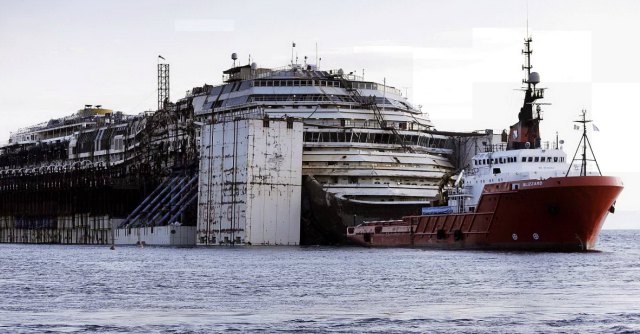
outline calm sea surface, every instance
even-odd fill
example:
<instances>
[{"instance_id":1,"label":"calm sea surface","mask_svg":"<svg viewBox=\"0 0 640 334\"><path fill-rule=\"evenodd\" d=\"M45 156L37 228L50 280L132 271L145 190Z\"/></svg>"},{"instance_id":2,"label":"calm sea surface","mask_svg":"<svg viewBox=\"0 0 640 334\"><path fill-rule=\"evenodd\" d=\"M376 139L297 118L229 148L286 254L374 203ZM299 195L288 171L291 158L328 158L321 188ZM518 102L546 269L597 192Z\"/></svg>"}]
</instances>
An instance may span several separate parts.
<instances>
[{"instance_id":1,"label":"calm sea surface","mask_svg":"<svg viewBox=\"0 0 640 334\"><path fill-rule=\"evenodd\" d=\"M605 333L640 332L640 231L603 231L598 246L601 252L579 253L531 253L313 247L252 247L183 249L120 247L111 252L108 247L0 244L0 333L208 333L220 332L387 333L459 332L482 333L550 333Z\"/></svg>"}]
</instances>

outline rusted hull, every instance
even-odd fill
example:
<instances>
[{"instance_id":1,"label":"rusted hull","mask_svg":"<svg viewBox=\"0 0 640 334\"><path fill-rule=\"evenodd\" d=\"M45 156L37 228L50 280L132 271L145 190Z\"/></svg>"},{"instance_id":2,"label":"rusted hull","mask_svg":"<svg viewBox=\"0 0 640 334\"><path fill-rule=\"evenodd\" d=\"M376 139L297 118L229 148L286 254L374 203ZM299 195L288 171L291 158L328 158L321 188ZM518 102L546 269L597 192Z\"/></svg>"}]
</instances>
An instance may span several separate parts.
<instances>
[{"instance_id":1,"label":"rusted hull","mask_svg":"<svg viewBox=\"0 0 640 334\"><path fill-rule=\"evenodd\" d=\"M374 222L347 229L348 238L354 242L367 246L396 247L423 247L465 249L494 249L517 250L562 251L581 251L593 249L599 233L607 215L623 188L622 182L618 177L586 176L582 177L552 178L543 181L533 180L486 185L475 213L419 216L407 216L397 221Z\"/></svg>"},{"instance_id":2,"label":"rusted hull","mask_svg":"<svg viewBox=\"0 0 640 334\"><path fill-rule=\"evenodd\" d=\"M364 221L392 219L398 217L419 214L424 205L412 204L387 204L383 203L377 204L364 204L342 199L324 190L320 184L311 176L303 176L302 191L301 244L305 245L324 244L335 245L352 243L346 237L345 232L346 228L354 226Z\"/></svg>"}]
</instances>

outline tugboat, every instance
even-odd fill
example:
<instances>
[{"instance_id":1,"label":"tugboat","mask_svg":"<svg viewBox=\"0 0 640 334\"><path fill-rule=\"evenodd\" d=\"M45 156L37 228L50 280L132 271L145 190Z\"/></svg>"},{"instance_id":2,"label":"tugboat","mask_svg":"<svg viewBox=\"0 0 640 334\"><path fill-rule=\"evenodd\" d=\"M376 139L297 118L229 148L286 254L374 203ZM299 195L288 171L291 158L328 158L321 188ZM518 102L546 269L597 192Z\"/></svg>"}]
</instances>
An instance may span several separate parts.
<instances>
[{"instance_id":1,"label":"tugboat","mask_svg":"<svg viewBox=\"0 0 640 334\"><path fill-rule=\"evenodd\" d=\"M614 212L616 199L623 189L623 182L619 177L602 176L588 139L586 111L582 111L581 119L575 122L582 125L583 135L573 158L569 164L557 141L551 148L547 145L543 147L540 135L541 107L544 103L536 102L544 97L544 88L539 88L540 77L537 72L531 72L531 37L525 39L525 64L523 68L527 72L524 102L518 115L519 121L510 127L506 146L503 150L495 149L475 155L470 164L460 172L452 187L443 192L441 198L444 205L424 207L421 215L403 217L399 220L373 221L347 228L347 237L357 244L373 247L426 247L452 249L480 249L558 251L584 251L594 249L599 232L608 214ZM594 162L598 172L587 171L587 161ZM592 156L587 157L588 149Z\"/></svg>"}]
</instances>

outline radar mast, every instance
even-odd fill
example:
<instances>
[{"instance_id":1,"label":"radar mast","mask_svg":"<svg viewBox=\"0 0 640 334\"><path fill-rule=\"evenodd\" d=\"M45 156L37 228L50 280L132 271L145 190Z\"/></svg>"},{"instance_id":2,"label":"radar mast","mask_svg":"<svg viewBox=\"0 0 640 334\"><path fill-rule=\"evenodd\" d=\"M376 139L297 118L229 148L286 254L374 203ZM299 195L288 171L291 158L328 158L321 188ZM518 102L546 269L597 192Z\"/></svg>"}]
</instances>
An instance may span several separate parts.
<instances>
[{"instance_id":1,"label":"radar mast","mask_svg":"<svg viewBox=\"0 0 640 334\"><path fill-rule=\"evenodd\" d=\"M544 88L538 88L537 85L540 81L540 75L536 72L532 72L531 55L534 51L531 49L532 37L527 37L524 41L524 48L521 53L526 57L522 69L526 74L525 78L522 82L527 86L522 88L525 93L523 104L518 115L518 122L510 127L510 130L507 147L508 150L539 148L541 147L541 142L539 124L542 119L542 111L540 105L544 104L535 101L544 97Z\"/></svg>"}]
</instances>

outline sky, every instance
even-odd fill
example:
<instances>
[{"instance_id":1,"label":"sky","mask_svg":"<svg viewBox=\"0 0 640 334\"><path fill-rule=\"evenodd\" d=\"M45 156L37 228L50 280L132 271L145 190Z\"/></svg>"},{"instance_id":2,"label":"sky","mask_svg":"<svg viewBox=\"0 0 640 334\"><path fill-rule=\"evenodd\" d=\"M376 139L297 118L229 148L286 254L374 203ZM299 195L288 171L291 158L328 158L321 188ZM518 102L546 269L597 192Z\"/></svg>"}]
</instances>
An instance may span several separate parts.
<instances>
[{"instance_id":1,"label":"sky","mask_svg":"<svg viewBox=\"0 0 640 334\"><path fill-rule=\"evenodd\" d=\"M542 87L547 87L542 128L543 140L553 140L557 131L568 155L573 155L580 136L571 123L583 108L601 131L589 134L603 174L621 176L626 187L616 206L624 214L612 216L606 227L640 227L640 164L633 136L640 118L636 100L640 91L640 70L635 61L640 53L636 33L640 31L640 1L547 0L351 1L119 1L0 0L0 142L6 142L10 132L26 126L71 114L86 104L100 104L108 108L134 114L156 107L157 55L161 54L171 66L171 100L176 101L194 86L221 83L222 71L232 66L231 52L238 53L240 63L256 62L260 67L281 67L291 62L292 41L301 63L305 55L314 64L317 50L321 69L339 69L365 75L364 79L387 83L402 90L414 105L421 105L439 130L464 131L483 129L501 130L516 122L522 99L522 43L528 33L533 39L532 69L540 73Z\"/></svg>"}]
</instances>

